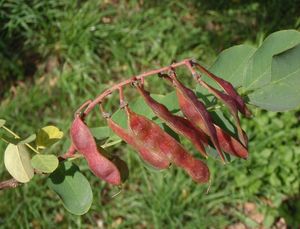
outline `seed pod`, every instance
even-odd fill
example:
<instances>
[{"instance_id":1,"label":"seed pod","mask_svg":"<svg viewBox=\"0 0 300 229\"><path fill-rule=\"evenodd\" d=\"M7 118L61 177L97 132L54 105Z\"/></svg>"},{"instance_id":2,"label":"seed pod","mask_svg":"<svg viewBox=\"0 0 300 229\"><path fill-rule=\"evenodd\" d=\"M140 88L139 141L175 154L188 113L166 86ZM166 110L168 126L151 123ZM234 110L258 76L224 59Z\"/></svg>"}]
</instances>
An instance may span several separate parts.
<instances>
[{"instance_id":1,"label":"seed pod","mask_svg":"<svg viewBox=\"0 0 300 229\"><path fill-rule=\"evenodd\" d=\"M173 115L164 105L159 103L156 101L151 97L149 92L145 90L142 86L137 85L137 88L139 92L143 97L145 101L148 105L158 117L166 122L170 128L171 128L176 132L184 136L190 140L201 154L205 157L207 158L207 155L204 147L202 142L204 137L205 138L206 138L205 134L200 130L199 130L190 122L184 118L179 116Z\"/></svg>"},{"instance_id":2,"label":"seed pod","mask_svg":"<svg viewBox=\"0 0 300 229\"><path fill-rule=\"evenodd\" d=\"M71 127L71 136L72 142L77 151L83 154L88 163L89 167L94 174L98 177L112 184L117 185L121 184L121 176L116 166L99 152L98 151L96 143L89 129L81 119L78 115L74 120Z\"/></svg>"},{"instance_id":3,"label":"seed pod","mask_svg":"<svg viewBox=\"0 0 300 229\"><path fill-rule=\"evenodd\" d=\"M233 137L228 134L218 126L216 124L215 126L217 133L218 140L220 144L223 151L238 157L242 158L247 159L248 155L248 151L246 147L245 147L237 140Z\"/></svg>"},{"instance_id":4,"label":"seed pod","mask_svg":"<svg viewBox=\"0 0 300 229\"><path fill-rule=\"evenodd\" d=\"M207 166L200 160L198 160L193 157L173 138L161 129L157 124L143 116L137 114L133 112L127 107L125 107L129 118L129 124L130 128L135 135L135 137L144 142L145 147L153 146L171 160L171 162L185 170L191 177L195 181L199 183L203 183L208 182L209 178L209 170Z\"/></svg>"},{"instance_id":5,"label":"seed pod","mask_svg":"<svg viewBox=\"0 0 300 229\"><path fill-rule=\"evenodd\" d=\"M126 130L121 127L110 118L108 116L107 121L108 125L115 134L117 135L128 144L132 146L139 154L141 158L152 166L158 169L165 169L169 167L170 163L170 161L163 155L161 155L153 150L152 147L148 148L144 146L144 144L137 139L130 130Z\"/></svg>"},{"instance_id":6,"label":"seed pod","mask_svg":"<svg viewBox=\"0 0 300 229\"><path fill-rule=\"evenodd\" d=\"M242 98L237 92L231 83L217 76L210 72L202 66L196 63L193 63L199 70L203 72L212 79L216 82L217 82L220 87L237 102L238 107L239 111L247 117L249 117L251 116L251 112L250 111L246 105Z\"/></svg>"},{"instance_id":7,"label":"seed pod","mask_svg":"<svg viewBox=\"0 0 300 229\"><path fill-rule=\"evenodd\" d=\"M237 125L238 135L241 142L246 146L248 144L246 135L242 129L241 127L240 120L238 116L238 105L236 101L230 96L221 92L207 84L207 83L198 78L197 81L201 85L205 87L210 92L214 95L228 107L230 112L234 118Z\"/></svg>"},{"instance_id":8,"label":"seed pod","mask_svg":"<svg viewBox=\"0 0 300 229\"><path fill-rule=\"evenodd\" d=\"M201 101L199 101L197 97L193 91L186 87L176 78L174 73L171 77L173 83L176 89L179 105L184 115L199 128L205 132L210 138L212 142L216 148L223 162L225 160L224 156L221 150L220 144L218 141L216 130L213 124L213 121L211 116Z\"/></svg>"}]
</instances>

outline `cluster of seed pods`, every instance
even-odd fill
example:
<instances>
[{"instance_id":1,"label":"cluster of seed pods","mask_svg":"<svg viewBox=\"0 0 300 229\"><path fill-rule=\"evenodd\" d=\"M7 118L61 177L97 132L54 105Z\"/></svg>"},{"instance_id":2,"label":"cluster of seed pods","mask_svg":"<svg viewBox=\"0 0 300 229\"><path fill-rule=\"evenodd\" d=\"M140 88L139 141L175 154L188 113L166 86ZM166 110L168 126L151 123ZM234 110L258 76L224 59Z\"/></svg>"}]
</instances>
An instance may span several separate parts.
<instances>
[{"instance_id":1,"label":"cluster of seed pods","mask_svg":"<svg viewBox=\"0 0 300 229\"><path fill-rule=\"evenodd\" d=\"M181 168L197 183L205 183L209 181L210 177L209 169L205 163L188 152L181 144L165 131L155 122L131 110L129 106L124 100L123 87L127 85L132 84L157 117L170 127L173 131L189 140L194 147L205 158L209 157L206 151L208 145L215 148L223 162L225 162L224 152L244 159L248 158L248 139L241 127L238 112L248 117L252 116L242 98L231 84L223 79L216 76L199 64L192 60L188 59L163 68L147 72L127 80L115 85L101 94L95 100L90 100L83 104L76 113L70 132L72 143L68 152L64 157L70 157L77 151L82 154L87 161L92 172L98 177L114 185L118 185L122 183L122 172L116 162L107 156L103 150L97 146L96 142L92 134L84 120L91 110L98 105L110 129L137 152L142 160L153 167L160 170L166 169L172 164ZM235 120L238 136L238 138L236 138L216 124L204 104L196 95L194 91L185 86L179 79L176 73L175 69L182 66L186 67L198 84L205 88L225 105L229 110ZM144 79L149 76L157 74L172 84L176 92L180 109L183 116L175 115L164 105L152 98L150 94L144 87ZM106 97L114 91L118 91L120 98L120 107L126 113L127 119L127 128L123 128L111 118L109 114L104 111L102 103ZM216 82L223 89L221 91L213 87L202 79L201 74L202 72ZM122 161L123 168L125 163Z\"/></svg>"}]
</instances>

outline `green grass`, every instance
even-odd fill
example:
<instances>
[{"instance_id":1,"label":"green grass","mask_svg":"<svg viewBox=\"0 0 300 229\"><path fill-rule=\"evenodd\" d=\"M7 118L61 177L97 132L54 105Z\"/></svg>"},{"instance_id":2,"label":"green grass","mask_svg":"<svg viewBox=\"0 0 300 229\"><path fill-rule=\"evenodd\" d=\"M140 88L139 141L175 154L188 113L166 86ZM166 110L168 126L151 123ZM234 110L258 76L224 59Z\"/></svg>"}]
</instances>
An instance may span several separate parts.
<instances>
[{"instance_id":1,"label":"green grass","mask_svg":"<svg viewBox=\"0 0 300 229\"><path fill-rule=\"evenodd\" d=\"M0 96L1 100L0 117L7 119L7 125L22 136L28 135L44 125L53 124L61 128L68 136L68 129L76 108L88 98L93 98L103 90L116 82L147 70L166 65L175 59L179 60L188 57L194 57L209 66L220 51L235 44L244 43L258 44L268 34L277 30L291 28L299 29L300 23L296 1L267 1L267 3L256 1L216 1L216 3L206 3L202 1L191 1L187 4L176 1L132 1L115 3L108 1L8 1L0 0ZM107 228L221 228L238 221L247 222L250 226L255 227L240 210L240 205L248 201L256 203L266 218L265 224L267 228L277 217L291 215L285 203L299 195L300 138L299 115L297 111L280 114L265 112L253 109L255 116L250 120L243 120L243 124L250 137L250 156L248 161L236 160L225 166L209 158L208 162L213 177L209 193L206 195L207 185L202 186L194 184L181 170L175 168L162 172L155 172L146 168L135 153L129 148L117 146L111 149L128 162L130 170L130 178L121 191L100 181L89 172L83 161L77 161L93 186L94 202L89 213L80 217L69 214L62 206L58 198L46 186L44 176L35 177L33 181L17 189L0 192L0 228L90 228L102 223ZM151 84L157 93L166 92L166 86L157 79L151 79ZM89 121L90 126L100 126L104 122L95 114ZM9 177L0 158L1 181ZM56 154L61 154L66 146L62 144L54 148ZM113 110L116 106L116 97L106 104ZM271 200L273 206L266 205L263 199ZM4 151L5 144L0 142L0 150ZM288 222L292 225L296 219L292 217ZM132 98L136 95L128 92L128 98Z\"/></svg>"}]
</instances>

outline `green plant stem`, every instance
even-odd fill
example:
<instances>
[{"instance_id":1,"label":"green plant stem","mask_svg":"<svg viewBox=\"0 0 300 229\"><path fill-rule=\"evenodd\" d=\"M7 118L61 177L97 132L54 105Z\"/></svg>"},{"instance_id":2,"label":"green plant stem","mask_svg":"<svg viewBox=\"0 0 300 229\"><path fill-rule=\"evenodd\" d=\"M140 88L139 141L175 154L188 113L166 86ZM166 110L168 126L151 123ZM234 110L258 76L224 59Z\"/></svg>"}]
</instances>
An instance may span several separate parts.
<instances>
[{"instance_id":1,"label":"green plant stem","mask_svg":"<svg viewBox=\"0 0 300 229\"><path fill-rule=\"evenodd\" d=\"M15 138L20 139L20 136L15 133L7 127L6 126L2 126L3 129L15 137ZM36 153L40 154L39 153L41 152L38 151L28 143L25 143L25 145Z\"/></svg>"}]
</instances>

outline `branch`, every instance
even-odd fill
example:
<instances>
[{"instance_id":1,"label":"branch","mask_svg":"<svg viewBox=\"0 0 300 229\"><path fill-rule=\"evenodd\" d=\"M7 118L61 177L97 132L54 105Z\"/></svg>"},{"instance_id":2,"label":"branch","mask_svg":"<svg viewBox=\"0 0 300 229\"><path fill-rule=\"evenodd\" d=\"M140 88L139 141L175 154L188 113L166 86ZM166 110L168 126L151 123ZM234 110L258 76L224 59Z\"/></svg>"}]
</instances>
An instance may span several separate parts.
<instances>
[{"instance_id":1,"label":"branch","mask_svg":"<svg viewBox=\"0 0 300 229\"><path fill-rule=\"evenodd\" d=\"M13 178L11 179L0 182L0 190L9 189L15 188L21 184L16 180Z\"/></svg>"},{"instance_id":2,"label":"branch","mask_svg":"<svg viewBox=\"0 0 300 229\"><path fill-rule=\"evenodd\" d=\"M94 99L88 106L84 112L83 116L85 117L85 116L89 114L94 107L98 104L101 103L104 98L113 92L113 91L118 90L124 86L130 84L135 81L138 80L142 80L142 82L144 78L153 75L158 74L162 72L167 71L171 68L174 68L185 65L190 61L192 61L190 59L186 59L182 61L177 63L172 64L169 66L154 70L146 72L137 76L132 77L129 79L121 82L106 90Z\"/></svg>"}]
</instances>

